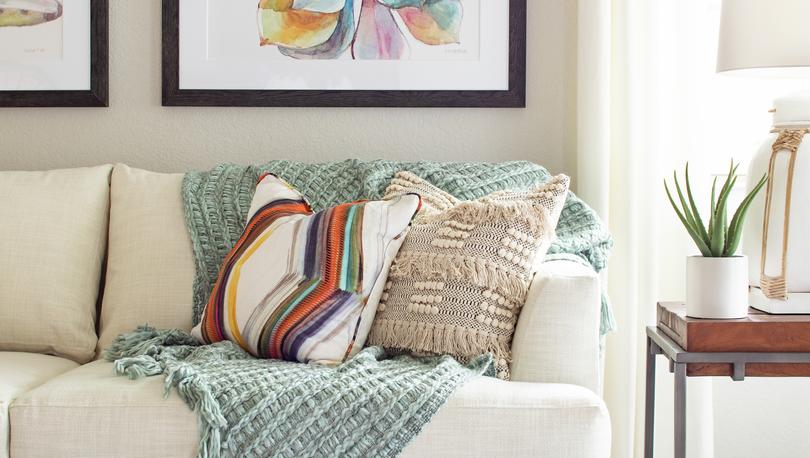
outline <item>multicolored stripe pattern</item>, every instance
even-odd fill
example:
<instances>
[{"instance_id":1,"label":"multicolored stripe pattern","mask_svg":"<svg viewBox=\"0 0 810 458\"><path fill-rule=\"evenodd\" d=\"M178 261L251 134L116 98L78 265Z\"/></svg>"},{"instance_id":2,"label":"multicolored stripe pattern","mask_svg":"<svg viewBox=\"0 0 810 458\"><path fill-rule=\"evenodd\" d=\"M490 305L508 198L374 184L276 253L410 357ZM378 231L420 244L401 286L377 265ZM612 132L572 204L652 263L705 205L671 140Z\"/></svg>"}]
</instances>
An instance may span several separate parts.
<instances>
[{"instance_id":1,"label":"multicolored stripe pattern","mask_svg":"<svg viewBox=\"0 0 810 458\"><path fill-rule=\"evenodd\" d=\"M225 259L200 323L192 332L196 337L207 344L229 339L257 357L299 361L340 362L360 350L370 328L388 269L421 202L419 196L409 195L387 201L364 201L342 204L314 214L301 194L280 178L268 174L261 178L252 202L245 231Z\"/></svg>"}]
</instances>

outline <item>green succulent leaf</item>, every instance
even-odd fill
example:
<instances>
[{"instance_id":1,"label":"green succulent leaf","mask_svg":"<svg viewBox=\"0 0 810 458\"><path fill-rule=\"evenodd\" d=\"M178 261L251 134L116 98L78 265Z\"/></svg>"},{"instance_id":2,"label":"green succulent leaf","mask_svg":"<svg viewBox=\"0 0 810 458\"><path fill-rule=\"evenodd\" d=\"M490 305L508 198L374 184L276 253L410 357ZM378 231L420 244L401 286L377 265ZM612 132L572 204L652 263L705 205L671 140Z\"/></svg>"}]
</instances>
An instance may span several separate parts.
<instances>
[{"instance_id":1,"label":"green succulent leaf","mask_svg":"<svg viewBox=\"0 0 810 458\"><path fill-rule=\"evenodd\" d=\"M725 226L724 222L725 218L725 209L721 210L715 216L716 220L711 239L710 248L711 252L714 257L720 257L722 256L725 240Z\"/></svg>"},{"instance_id":2,"label":"green succulent leaf","mask_svg":"<svg viewBox=\"0 0 810 458\"><path fill-rule=\"evenodd\" d=\"M729 166L728 174L718 192L717 186L718 178L714 178L712 182L708 228L704 224L699 212L697 204L692 191L688 162L684 170L685 196L676 172L673 173L673 180L678 199L674 198L666 179L664 185L668 200L690 236L704 257L727 257L734 256L739 246L741 239L743 222L754 199L767 182L767 175L763 176L746 196L735 211L729 223L728 216L728 206L731 194L739 178L736 174L740 164L735 164L732 159Z\"/></svg>"},{"instance_id":3,"label":"green succulent leaf","mask_svg":"<svg viewBox=\"0 0 810 458\"><path fill-rule=\"evenodd\" d=\"M673 172L673 178L678 196L681 206L682 211L686 219L689 224L690 228L699 234L699 231L695 219L685 198L677 176L677 172Z\"/></svg>"},{"instance_id":4,"label":"green succulent leaf","mask_svg":"<svg viewBox=\"0 0 810 458\"><path fill-rule=\"evenodd\" d=\"M729 170L728 174L718 196L718 204L724 195L729 195L733 188L736 175L736 167L732 160Z\"/></svg>"},{"instance_id":5,"label":"green succulent leaf","mask_svg":"<svg viewBox=\"0 0 810 458\"><path fill-rule=\"evenodd\" d=\"M714 233L713 232L714 215L716 208L716 191L717 177L715 176L713 180L712 188L711 192L710 209L710 214L708 230L708 234Z\"/></svg>"},{"instance_id":6,"label":"green succulent leaf","mask_svg":"<svg viewBox=\"0 0 810 458\"><path fill-rule=\"evenodd\" d=\"M711 253L708 246L700 237L694 229L689 223L675 202L665 180L664 185L667 196L676 214L697 246L703 256L710 257Z\"/></svg>"},{"instance_id":7,"label":"green succulent leaf","mask_svg":"<svg viewBox=\"0 0 810 458\"><path fill-rule=\"evenodd\" d=\"M687 161L685 169L685 179L687 195L694 218L694 225L703 240L709 240L709 236L706 228L703 222L693 196L691 188L689 173L689 164Z\"/></svg>"},{"instance_id":8,"label":"green succulent leaf","mask_svg":"<svg viewBox=\"0 0 810 458\"><path fill-rule=\"evenodd\" d=\"M727 233L727 207L728 199L735 184L736 184L737 177L730 177L726 182L720 194L715 212L713 232L711 235L711 243L710 247L712 252L715 257L722 257L723 255Z\"/></svg>"},{"instance_id":9,"label":"green succulent leaf","mask_svg":"<svg viewBox=\"0 0 810 458\"><path fill-rule=\"evenodd\" d=\"M742 225L749 209L754 199L765 185L768 180L767 174L765 174L743 200L738 207L733 216L729 228L729 236L726 241L726 245L724 251L724 256L734 256L739 246L742 236Z\"/></svg>"}]
</instances>

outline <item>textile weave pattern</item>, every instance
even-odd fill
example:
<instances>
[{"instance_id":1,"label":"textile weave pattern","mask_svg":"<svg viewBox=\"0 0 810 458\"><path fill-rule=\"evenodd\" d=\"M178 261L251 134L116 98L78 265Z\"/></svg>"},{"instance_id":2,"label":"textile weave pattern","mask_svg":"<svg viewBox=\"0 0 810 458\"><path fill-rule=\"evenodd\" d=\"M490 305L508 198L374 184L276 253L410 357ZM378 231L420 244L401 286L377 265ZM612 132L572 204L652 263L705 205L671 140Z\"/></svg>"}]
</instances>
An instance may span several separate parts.
<instances>
[{"instance_id":1,"label":"textile weave pattern","mask_svg":"<svg viewBox=\"0 0 810 458\"><path fill-rule=\"evenodd\" d=\"M341 203L365 199L381 199L396 172L405 170L412 172L458 199L474 200L496 191L526 191L548 181L552 175L542 166L524 161L489 163L400 162L383 160L367 161L351 159L343 161L313 164L294 161L278 160L261 165L249 166L222 164L209 171L187 173L184 179L183 190L187 221L197 265L194 290L193 323L198 324L223 260L242 233L256 183L263 173L269 172L282 177L302 193L316 212ZM597 273L605 268L613 241L607 229L593 210L570 191L556 230L556 239L548 251L549 257L560 254L574 255L588 263ZM615 325L608 301L603 296L602 334L609 332Z\"/></svg>"},{"instance_id":2,"label":"textile weave pattern","mask_svg":"<svg viewBox=\"0 0 810 458\"><path fill-rule=\"evenodd\" d=\"M106 352L106 358L113 362L116 373L134 379L162 374L166 376L166 393L173 389L199 416L200 436L199 457L392 457L398 455L433 416L455 390L471 378L491 370L491 356L482 356L463 366L450 357L418 358L403 355L390 358L380 347L368 347L346 363L336 367L255 358L229 340L201 347L190 334L177 330L160 331L147 327L142 327L132 333L119 336Z\"/></svg>"},{"instance_id":3,"label":"textile weave pattern","mask_svg":"<svg viewBox=\"0 0 810 458\"><path fill-rule=\"evenodd\" d=\"M554 236L554 230L568 190L569 178L561 174L532 190L524 192L499 191L473 201L458 201L410 172L398 172L385 196L391 199L410 193L420 193L424 204L392 265L369 340L369 344L427 354L450 354L463 362L488 351L495 356L498 378L510 379L511 347L512 337L531 282L536 258L543 258Z\"/></svg>"}]
</instances>

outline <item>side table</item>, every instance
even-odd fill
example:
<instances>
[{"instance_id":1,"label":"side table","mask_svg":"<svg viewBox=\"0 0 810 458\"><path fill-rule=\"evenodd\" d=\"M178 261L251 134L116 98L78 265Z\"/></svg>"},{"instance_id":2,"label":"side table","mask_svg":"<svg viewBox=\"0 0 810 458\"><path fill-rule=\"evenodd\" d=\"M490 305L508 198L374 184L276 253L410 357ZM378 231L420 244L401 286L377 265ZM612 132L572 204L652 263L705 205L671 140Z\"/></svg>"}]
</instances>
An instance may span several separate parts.
<instances>
[{"instance_id":1,"label":"side table","mask_svg":"<svg viewBox=\"0 0 810 458\"><path fill-rule=\"evenodd\" d=\"M736 381L741 381L746 377L746 364L783 364L810 363L810 352L780 351L758 352L745 351L723 352L690 352L685 350L659 328L650 326L646 330L647 340L645 414L645 458L653 458L654 415L655 403L655 355L663 355L670 361L670 373L674 373L675 380L674 393L674 458L686 458L686 388L687 364L731 364L731 378Z\"/></svg>"}]
</instances>

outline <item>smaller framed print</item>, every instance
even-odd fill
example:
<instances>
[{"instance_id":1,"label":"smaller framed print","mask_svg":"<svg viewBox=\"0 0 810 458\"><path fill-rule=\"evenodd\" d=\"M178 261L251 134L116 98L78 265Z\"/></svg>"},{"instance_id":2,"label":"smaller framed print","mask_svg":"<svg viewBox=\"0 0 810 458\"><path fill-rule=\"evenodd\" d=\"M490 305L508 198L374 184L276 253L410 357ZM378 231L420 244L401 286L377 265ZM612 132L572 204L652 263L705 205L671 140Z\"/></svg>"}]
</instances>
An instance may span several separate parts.
<instances>
[{"instance_id":1,"label":"smaller framed print","mask_svg":"<svg viewBox=\"0 0 810 458\"><path fill-rule=\"evenodd\" d=\"M476 107L525 107L526 27L526 0L163 0L163 104L169 106Z\"/></svg>"},{"instance_id":2,"label":"smaller framed print","mask_svg":"<svg viewBox=\"0 0 810 458\"><path fill-rule=\"evenodd\" d=\"M108 107L108 0L0 0L0 107Z\"/></svg>"}]
</instances>

